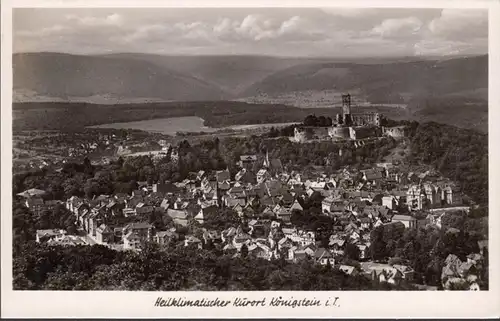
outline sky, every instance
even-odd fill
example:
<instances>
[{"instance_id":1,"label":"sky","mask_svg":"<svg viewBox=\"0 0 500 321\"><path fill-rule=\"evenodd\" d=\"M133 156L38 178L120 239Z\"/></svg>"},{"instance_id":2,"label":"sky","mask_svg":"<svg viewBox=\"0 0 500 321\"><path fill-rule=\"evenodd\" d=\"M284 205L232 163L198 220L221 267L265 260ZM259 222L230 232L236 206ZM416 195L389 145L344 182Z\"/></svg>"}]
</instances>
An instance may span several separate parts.
<instances>
[{"instance_id":1,"label":"sky","mask_svg":"<svg viewBox=\"0 0 500 321\"><path fill-rule=\"evenodd\" d=\"M461 55L484 54L488 52L488 14L486 9L419 9L333 8L141 8L98 9L16 8L13 14L13 52L30 52L45 51L81 54L95 54L133 52L169 55L257 55L315 57L376 57Z\"/></svg>"}]
</instances>

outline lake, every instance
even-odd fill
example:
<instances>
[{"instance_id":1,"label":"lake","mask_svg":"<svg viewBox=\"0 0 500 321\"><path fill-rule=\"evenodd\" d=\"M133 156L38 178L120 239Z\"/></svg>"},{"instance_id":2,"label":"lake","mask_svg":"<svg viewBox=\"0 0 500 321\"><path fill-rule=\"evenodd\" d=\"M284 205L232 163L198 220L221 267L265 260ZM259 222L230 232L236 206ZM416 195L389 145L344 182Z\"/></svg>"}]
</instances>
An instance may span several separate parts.
<instances>
[{"instance_id":1,"label":"lake","mask_svg":"<svg viewBox=\"0 0 500 321\"><path fill-rule=\"evenodd\" d=\"M250 130L262 128L281 127L290 125L295 123L269 123L259 124L237 125L219 128L216 128L204 126L204 121L202 118L193 116L184 117L164 118L130 122L104 124L88 127L91 128L102 128L125 129L134 129L165 134L168 135L174 135L178 132L205 132L210 133L226 129L239 130Z\"/></svg>"}]
</instances>

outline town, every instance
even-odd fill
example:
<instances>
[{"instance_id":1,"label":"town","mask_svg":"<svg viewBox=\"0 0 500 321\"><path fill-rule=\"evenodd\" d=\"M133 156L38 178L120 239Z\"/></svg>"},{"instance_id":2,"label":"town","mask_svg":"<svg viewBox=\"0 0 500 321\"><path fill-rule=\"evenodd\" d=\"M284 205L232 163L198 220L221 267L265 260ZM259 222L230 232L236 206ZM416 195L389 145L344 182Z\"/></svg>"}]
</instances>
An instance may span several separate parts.
<instances>
[{"instance_id":1,"label":"town","mask_svg":"<svg viewBox=\"0 0 500 321\"><path fill-rule=\"evenodd\" d=\"M167 180L148 180L134 182L132 191L100 194L97 189L90 193L70 195L65 200L47 197L47 191L39 188L30 188L15 195L16 202L23 205L36 217L44 217L49 212L63 214L66 228L38 229L33 237L37 243L58 246L86 246L101 245L115 251L141 252L147 244L153 243L165 249L183 247L198 250L215 250L222 255L234 258L252 258L270 261L280 260L290 264L300 264L304 261L331 269L337 269L349 277L360 276L372 281L395 286L406 285L425 290L446 289L482 290L487 256L487 240L476 235L462 242L475 242L466 253L449 253L435 276L427 277L421 267L415 267L407 257L416 232L436 233L443 238L464 239L463 231L450 225L450 221L461 219L481 210L479 206L459 188L456 182L445 177L431 166L409 166L403 162L379 162L362 168L348 165L338 166L336 170L325 171L323 166L315 170L302 171L296 166L292 169L270 149L258 153L237 155L237 161L223 169L188 171L185 176ZM356 138L356 133L366 132L375 134L377 130L365 131L366 126L377 127L380 123L360 126L353 130L350 110L346 108L341 116L337 116L337 132L354 133L341 138L354 146L367 147L364 142L373 138L371 134ZM160 141L158 145L163 147L160 154L143 153L134 157L180 165L182 142L177 146ZM407 130L403 125L396 131L383 129L391 141L406 136ZM116 161L106 162L107 166L116 162L127 162L121 157ZM94 166L87 159L83 165L90 169ZM342 158L341 149L331 157ZM436 251L436 244L430 244L430 251ZM116 154L122 157L124 149L119 149ZM350 97L344 96L348 108Z\"/></svg>"}]
</instances>

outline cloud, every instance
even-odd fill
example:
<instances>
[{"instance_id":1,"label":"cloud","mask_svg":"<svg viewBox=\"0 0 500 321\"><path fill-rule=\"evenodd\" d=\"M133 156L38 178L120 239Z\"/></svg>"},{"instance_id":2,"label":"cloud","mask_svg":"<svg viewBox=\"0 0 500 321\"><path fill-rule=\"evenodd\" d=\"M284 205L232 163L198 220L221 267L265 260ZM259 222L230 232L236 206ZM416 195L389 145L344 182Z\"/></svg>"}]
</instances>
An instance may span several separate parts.
<instances>
[{"instance_id":1,"label":"cloud","mask_svg":"<svg viewBox=\"0 0 500 321\"><path fill-rule=\"evenodd\" d=\"M89 26L93 27L104 26L120 26L123 24L124 20L122 16L116 13L114 13L103 17L99 17L85 16L81 17L77 15L71 14L65 16L66 20L70 22L74 22L81 26Z\"/></svg>"},{"instance_id":2,"label":"cloud","mask_svg":"<svg viewBox=\"0 0 500 321\"><path fill-rule=\"evenodd\" d=\"M94 9L90 10L78 9L67 10L59 9L20 10L14 12L14 51L57 51L77 53L124 52L222 54L234 53L341 57L426 54L445 54L455 52L487 53L487 12L483 10L348 8L304 9L253 9L211 9Z\"/></svg>"},{"instance_id":3,"label":"cloud","mask_svg":"<svg viewBox=\"0 0 500 321\"><path fill-rule=\"evenodd\" d=\"M429 22L428 28L433 35L442 38L462 39L465 37L487 37L488 21L488 12L484 9L443 9L439 17L436 18Z\"/></svg>"},{"instance_id":4,"label":"cloud","mask_svg":"<svg viewBox=\"0 0 500 321\"><path fill-rule=\"evenodd\" d=\"M487 46L480 40L476 40L471 42L467 42L447 40L424 39L420 41L414 45L414 54L417 55L427 56L432 55L441 55L445 56L450 55L458 55L477 54L479 50L487 50Z\"/></svg>"},{"instance_id":5,"label":"cloud","mask_svg":"<svg viewBox=\"0 0 500 321\"><path fill-rule=\"evenodd\" d=\"M428 22L427 27L421 40L414 45L415 55L446 55L487 53L488 49L488 15L487 10L481 9L443 9L438 16Z\"/></svg>"},{"instance_id":6,"label":"cloud","mask_svg":"<svg viewBox=\"0 0 500 321\"><path fill-rule=\"evenodd\" d=\"M130 42L142 40L153 40L168 37L173 38L181 42L187 39L192 41L197 39L201 41L216 42L241 43L245 41L258 42L282 39L286 39L289 41L300 41L319 37L319 33L315 33L313 28L308 27L307 21L297 15L283 20L271 19L261 15L250 14L238 20L230 19L226 17L218 19L212 23L208 23L199 21L187 22L179 22L172 24L158 24L142 26L130 32L122 37L124 42Z\"/></svg>"},{"instance_id":7,"label":"cloud","mask_svg":"<svg viewBox=\"0 0 500 321\"><path fill-rule=\"evenodd\" d=\"M380 24L374 27L371 31L372 34L390 38L393 37L406 37L417 34L421 28L423 24L418 18L414 17L406 17L408 18L392 19L386 19Z\"/></svg>"},{"instance_id":8,"label":"cloud","mask_svg":"<svg viewBox=\"0 0 500 321\"><path fill-rule=\"evenodd\" d=\"M16 36L23 37L31 38L32 37L47 37L51 36L55 34L60 34L64 32L66 32L70 30L67 26L59 25L60 24L49 27L42 28L38 30L23 30L16 32Z\"/></svg>"}]
</instances>

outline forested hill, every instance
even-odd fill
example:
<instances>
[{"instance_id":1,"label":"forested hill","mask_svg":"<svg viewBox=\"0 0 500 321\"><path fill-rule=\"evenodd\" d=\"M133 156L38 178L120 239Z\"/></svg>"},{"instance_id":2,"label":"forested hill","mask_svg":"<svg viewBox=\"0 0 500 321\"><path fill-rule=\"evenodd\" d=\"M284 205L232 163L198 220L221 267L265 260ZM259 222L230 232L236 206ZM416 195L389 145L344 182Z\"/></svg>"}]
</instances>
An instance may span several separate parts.
<instances>
[{"instance_id":1,"label":"forested hill","mask_svg":"<svg viewBox=\"0 0 500 321\"><path fill-rule=\"evenodd\" d=\"M460 183L463 190L475 201L486 206L488 202L488 135L477 131L459 128L433 122L418 125L411 142L411 154L408 158L409 161L416 163L420 162L434 166L444 175Z\"/></svg>"}]
</instances>

